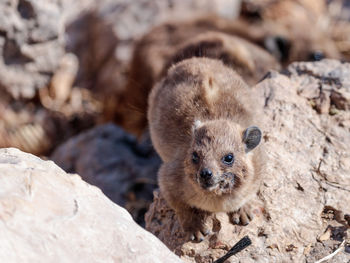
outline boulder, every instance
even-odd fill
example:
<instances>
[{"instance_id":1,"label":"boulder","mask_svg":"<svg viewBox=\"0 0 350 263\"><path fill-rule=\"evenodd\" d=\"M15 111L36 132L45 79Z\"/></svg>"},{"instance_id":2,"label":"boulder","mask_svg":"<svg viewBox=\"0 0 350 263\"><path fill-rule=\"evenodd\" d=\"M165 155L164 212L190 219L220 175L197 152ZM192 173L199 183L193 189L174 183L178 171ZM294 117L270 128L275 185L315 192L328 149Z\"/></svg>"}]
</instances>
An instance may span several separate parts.
<instances>
[{"instance_id":1,"label":"boulder","mask_svg":"<svg viewBox=\"0 0 350 263\"><path fill-rule=\"evenodd\" d=\"M60 142L87 127L91 127L95 123L97 108L96 103L80 89L72 89L78 68L78 59L73 55L65 52L65 23L69 13L71 17L88 4L89 0L85 0L69 5L70 0L40 0L36 1L24 0L5 0L0 2L0 147L15 147L27 152L39 155L47 154Z\"/></svg>"},{"instance_id":2,"label":"boulder","mask_svg":"<svg viewBox=\"0 0 350 263\"><path fill-rule=\"evenodd\" d=\"M181 262L181 260L172 253L154 236L137 225L126 210L113 203L97 188L86 183L77 174L67 174L51 161L44 161L39 158L12 148L0 149L0 222L0 262L144 262Z\"/></svg>"},{"instance_id":3,"label":"boulder","mask_svg":"<svg viewBox=\"0 0 350 263\"><path fill-rule=\"evenodd\" d=\"M147 135L144 136L145 139L139 143L134 136L130 135L114 124L106 124L97 127L72 138L57 148L50 158L67 172L80 174L83 179L89 183L97 186L113 201L119 205L126 207L136 221L141 224L144 224L144 214L152 200L152 192L157 187L156 177L157 171L160 164L160 159L153 149Z\"/></svg>"},{"instance_id":4,"label":"boulder","mask_svg":"<svg viewBox=\"0 0 350 263\"><path fill-rule=\"evenodd\" d=\"M47 1L43 0L34 1L24 0L4 0L0 4L0 88L4 89L14 97L30 99L34 97L37 89L44 87L48 84L53 73L57 67L61 57L64 53L63 33L63 19L62 10L59 0L51 0Z\"/></svg>"},{"instance_id":5,"label":"boulder","mask_svg":"<svg viewBox=\"0 0 350 263\"><path fill-rule=\"evenodd\" d=\"M217 214L213 222L213 235L207 236L203 242L197 243L189 242L185 238L173 212L166 204L160 193L155 193L154 201L146 215L146 228L157 236L186 262L211 262L221 256L246 234L252 239L252 245L227 261L230 262L314 262L330 254L339 247L343 240L347 240L346 247L332 258L332 262L348 262L350 258L349 250L350 232L350 149L350 111L336 102L332 96L335 91L340 93L345 106L349 101L350 64L332 60L324 60L319 62L307 62L293 63L282 73L272 72L261 82L252 88L257 103L264 114L263 141L268 157L267 170L255 202L263 204L255 210L255 219L247 226L232 225L225 214ZM326 110L317 110L319 96L323 96Z\"/></svg>"}]
</instances>

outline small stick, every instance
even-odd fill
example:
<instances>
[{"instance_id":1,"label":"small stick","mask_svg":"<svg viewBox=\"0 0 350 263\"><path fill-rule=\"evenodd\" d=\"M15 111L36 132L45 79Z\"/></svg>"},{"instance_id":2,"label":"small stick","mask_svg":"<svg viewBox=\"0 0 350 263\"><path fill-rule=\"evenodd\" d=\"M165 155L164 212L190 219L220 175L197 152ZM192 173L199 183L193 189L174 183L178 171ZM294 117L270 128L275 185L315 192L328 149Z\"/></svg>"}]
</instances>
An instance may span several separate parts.
<instances>
[{"instance_id":1,"label":"small stick","mask_svg":"<svg viewBox=\"0 0 350 263\"><path fill-rule=\"evenodd\" d=\"M321 259L314 263L320 263L325 261L333 257L337 254L343 249L345 243L345 239L340 245L334 252L327 256Z\"/></svg>"},{"instance_id":2,"label":"small stick","mask_svg":"<svg viewBox=\"0 0 350 263\"><path fill-rule=\"evenodd\" d=\"M223 263L230 257L236 254L241 251L247 247L252 244L252 243L249 237L247 236L245 236L234 245L224 256L220 258L213 262L214 263Z\"/></svg>"}]
</instances>

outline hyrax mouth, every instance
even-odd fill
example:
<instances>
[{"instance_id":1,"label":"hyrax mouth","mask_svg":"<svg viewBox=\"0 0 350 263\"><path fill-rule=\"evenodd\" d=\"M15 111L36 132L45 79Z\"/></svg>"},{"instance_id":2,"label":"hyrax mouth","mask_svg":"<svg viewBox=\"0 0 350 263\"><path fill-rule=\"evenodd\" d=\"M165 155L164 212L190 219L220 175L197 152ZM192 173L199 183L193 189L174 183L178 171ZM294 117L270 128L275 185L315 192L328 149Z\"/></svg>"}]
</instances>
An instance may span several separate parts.
<instances>
[{"instance_id":1,"label":"hyrax mouth","mask_svg":"<svg viewBox=\"0 0 350 263\"><path fill-rule=\"evenodd\" d=\"M238 182L235 174L231 173L226 173L219 176L214 176L210 178L203 178L203 176L198 176L198 181L202 189L209 191L224 193L230 192L230 191L238 186L237 182Z\"/></svg>"}]
</instances>

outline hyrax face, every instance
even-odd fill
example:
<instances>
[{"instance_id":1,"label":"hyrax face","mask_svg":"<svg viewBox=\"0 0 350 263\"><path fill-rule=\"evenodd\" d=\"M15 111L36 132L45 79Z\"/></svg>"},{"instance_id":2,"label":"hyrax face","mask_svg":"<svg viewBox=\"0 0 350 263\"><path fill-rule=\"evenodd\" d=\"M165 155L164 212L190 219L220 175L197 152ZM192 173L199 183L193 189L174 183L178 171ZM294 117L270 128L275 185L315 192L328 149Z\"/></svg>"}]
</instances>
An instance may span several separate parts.
<instances>
[{"instance_id":1,"label":"hyrax face","mask_svg":"<svg viewBox=\"0 0 350 263\"><path fill-rule=\"evenodd\" d=\"M249 160L249 152L259 144L261 137L261 132L258 127L253 126L246 129L241 128L238 124L225 120L215 120L202 123L196 122L193 131L193 140L189 150L185 159L185 175L187 180L193 185L194 189L205 192L212 193L218 195L231 194L247 181L250 181L254 175Z\"/></svg>"}]
</instances>

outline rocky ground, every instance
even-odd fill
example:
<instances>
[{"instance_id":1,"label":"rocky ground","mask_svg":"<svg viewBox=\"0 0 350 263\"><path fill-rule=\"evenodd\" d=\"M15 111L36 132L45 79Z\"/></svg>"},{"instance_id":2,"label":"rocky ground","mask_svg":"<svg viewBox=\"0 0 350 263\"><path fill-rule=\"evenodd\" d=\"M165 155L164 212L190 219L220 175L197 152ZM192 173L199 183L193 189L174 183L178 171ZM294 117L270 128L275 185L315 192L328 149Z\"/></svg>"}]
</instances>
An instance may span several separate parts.
<instances>
[{"instance_id":1,"label":"rocky ground","mask_svg":"<svg viewBox=\"0 0 350 263\"><path fill-rule=\"evenodd\" d=\"M5 0L0 3L0 148L13 147L54 161L62 170L53 163L15 149L0 149L0 262L54 262L58 259L67 262L212 262L227 252L242 236L249 235L253 244L226 262L315 262L337 251L328 262L350 262L350 117L350 63L350 40L349 5L343 0L324 1L292 0L281 1L261 0L257 1L209 0L174 1L146 0L136 1L112 0L94 1L48 0ZM257 206L255 219L247 226L230 225L224 214L218 214L213 222L213 234L200 243L189 242L185 239L172 210L168 208L157 188L156 174L160 163L146 132L138 139L115 124L108 124L120 110L120 99L125 91L135 42L153 26L170 19L179 20L210 12L226 18L236 18L239 14L259 29L251 35L275 29L283 38L272 37L282 50L289 47L292 57L288 61L279 61L285 68L279 72L271 71L251 90L256 96L256 102L264 113L264 143L269 157L268 169L256 200ZM323 55L338 59L316 62L289 62L306 59L320 48L326 49ZM271 42L258 44L270 52ZM304 21L302 27L292 21ZM143 230L133 220L153 234ZM166 245L167 249L154 235Z\"/></svg>"}]
</instances>

